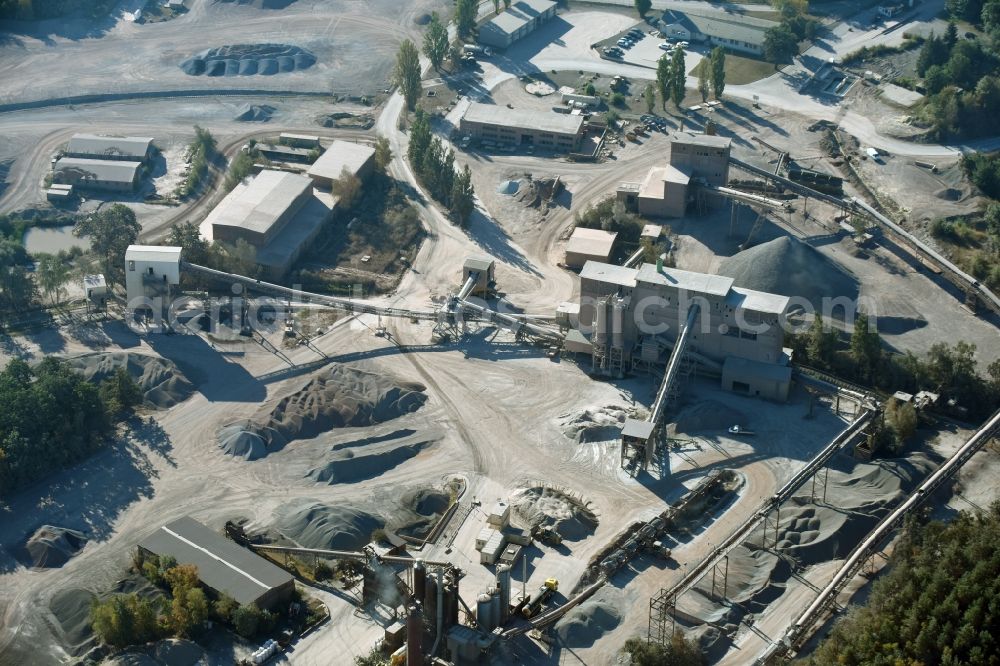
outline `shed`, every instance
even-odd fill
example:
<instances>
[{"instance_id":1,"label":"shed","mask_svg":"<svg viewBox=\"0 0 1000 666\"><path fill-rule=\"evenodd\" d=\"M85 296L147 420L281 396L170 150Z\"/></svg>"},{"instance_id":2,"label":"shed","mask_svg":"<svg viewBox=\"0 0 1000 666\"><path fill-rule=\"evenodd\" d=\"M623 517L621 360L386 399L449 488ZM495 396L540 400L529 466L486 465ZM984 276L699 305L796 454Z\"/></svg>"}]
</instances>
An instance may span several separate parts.
<instances>
[{"instance_id":1,"label":"shed","mask_svg":"<svg viewBox=\"0 0 1000 666\"><path fill-rule=\"evenodd\" d=\"M504 549L506 542L504 535L499 532L495 532L484 545L480 552L480 560L482 564L486 564L493 565L497 562Z\"/></svg>"},{"instance_id":2,"label":"shed","mask_svg":"<svg viewBox=\"0 0 1000 666\"><path fill-rule=\"evenodd\" d=\"M284 145L301 148L307 148L311 149L320 147L320 139L318 136L289 133L281 133L279 137L279 142Z\"/></svg>"},{"instance_id":3,"label":"shed","mask_svg":"<svg viewBox=\"0 0 1000 666\"><path fill-rule=\"evenodd\" d=\"M510 517L510 506L507 502L501 501L497 501L490 510L487 519L488 524L496 529L502 529L508 526Z\"/></svg>"},{"instance_id":4,"label":"shed","mask_svg":"<svg viewBox=\"0 0 1000 666\"><path fill-rule=\"evenodd\" d=\"M368 176L374 168L375 149L367 145L337 140L332 143L309 169L307 173L319 187L331 188L333 181L341 177L344 170L362 179Z\"/></svg>"},{"instance_id":5,"label":"shed","mask_svg":"<svg viewBox=\"0 0 1000 666\"><path fill-rule=\"evenodd\" d=\"M640 236L641 240L648 240L655 244L659 243L663 235L664 230L662 225L652 224L645 224Z\"/></svg>"},{"instance_id":6,"label":"shed","mask_svg":"<svg viewBox=\"0 0 1000 666\"><path fill-rule=\"evenodd\" d=\"M241 605L255 604L264 609L269 609L289 600L294 589L293 576L272 563L216 533L188 515L163 526L138 544L141 551L160 557L171 556L180 564L190 564L197 567L200 582L215 593L228 595Z\"/></svg>"},{"instance_id":7,"label":"shed","mask_svg":"<svg viewBox=\"0 0 1000 666\"><path fill-rule=\"evenodd\" d=\"M724 361L722 375L722 388L735 392L781 402L786 402L790 388L792 371L791 367L771 363L761 362L729 355Z\"/></svg>"},{"instance_id":8,"label":"shed","mask_svg":"<svg viewBox=\"0 0 1000 666\"><path fill-rule=\"evenodd\" d=\"M587 261L609 262L617 234L599 229L593 229L577 227L573 232L566 247L564 264L569 268L582 268Z\"/></svg>"},{"instance_id":9,"label":"shed","mask_svg":"<svg viewBox=\"0 0 1000 666\"><path fill-rule=\"evenodd\" d=\"M86 299L97 308L105 308L109 294L104 274L84 275L83 283Z\"/></svg>"}]
</instances>

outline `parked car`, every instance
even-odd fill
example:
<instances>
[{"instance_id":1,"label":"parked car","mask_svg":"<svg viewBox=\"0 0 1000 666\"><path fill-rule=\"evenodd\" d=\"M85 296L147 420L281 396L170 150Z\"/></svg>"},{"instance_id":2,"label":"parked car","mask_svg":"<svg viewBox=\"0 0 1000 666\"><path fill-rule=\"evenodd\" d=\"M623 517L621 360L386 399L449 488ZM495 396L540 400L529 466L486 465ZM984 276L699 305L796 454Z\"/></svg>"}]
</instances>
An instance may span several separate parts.
<instances>
[{"instance_id":1,"label":"parked car","mask_svg":"<svg viewBox=\"0 0 1000 666\"><path fill-rule=\"evenodd\" d=\"M688 48L689 44L687 41L681 41L676 45L682 48Z\"/></svg>"},{"instance_id":2,"label":"parked car","mask_svg":"<svg viewBox=\"0 0 1000 666\"><path fill-rule=\"evenodd\" d=\"M673 50L674 49L674 45L669 43L670 42L664 42L660 44L659 43L659 48L662 50L669 52Z\"/></svg>"}]
</instances>

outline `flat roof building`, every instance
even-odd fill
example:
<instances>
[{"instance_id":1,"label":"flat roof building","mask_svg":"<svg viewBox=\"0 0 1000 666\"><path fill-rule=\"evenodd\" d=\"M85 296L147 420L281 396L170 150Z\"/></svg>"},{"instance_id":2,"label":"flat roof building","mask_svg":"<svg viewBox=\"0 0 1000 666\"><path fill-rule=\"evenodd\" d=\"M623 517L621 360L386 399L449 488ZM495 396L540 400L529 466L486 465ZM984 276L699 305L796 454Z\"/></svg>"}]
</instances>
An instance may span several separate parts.
<instances>
[{"instance_id":1,"label":"flat roof building","mask_svg":"<svg viewBox=\"0 0 1000 666\"><path fill-rule=\"evenodd\" d=\"M77 189L85 189L105 191L118 191L127 192L135 190L140 178L142 164L137 162L67 157L57 160L53 174L53 183L73 185Z\"/></svg>"},{"instance_id":2,"label":"flat roof building","mask_svg":"<svg viewBox=\"0 0 1000 666\"><path fill-rule=\"evenodd\" d=\"M226 594L241 605L254 604L263 609L269 609L290 599L295 586L292 575L263 558L225 538L189 516L185 516L161 527L139 544L140 549L157 557L171 556L180 564L190 564L197 567L200 583L217 594Z\"/></svg>"},{"instance_id":3,"label":"flat roof building","mask_svg":"<svg viewBox=\"0 0 1000 666\"><path fill-rule=\"evenodd\" d=\"M732 138L715 135L678 132L671 136L668 164L684 172L692 178L701 178L711 185L724 186L728 181L728 173Z\"/></svg>"},{"instance_id":4,"label":"flat roof building","mask_svg":"<svg viewBox=\"0 0 1000 666\"><path fill-rule=\"evenodd\" d=\"M460 121L460 131L486 144L521 146L530 146L544 150L564 153L576 151L579 147L584 128L584 119L579 115L558 114L553 112L512 109L495 105L471 103Z\"/></svg>"},{"instance_id":5,"label":"flat roof building","mask_svg":"<svg viewBox=\"0 0 1000 666\"><path fill-rule=\"evenodd\" d=\"M549 0L516 0L510 7L493 18L480 28L478 40L482 44L497 48L504 49L536 29L539 25L555 16L557 8L557 3Z\"/></svg>"},{"instance_id":6,"label":"flat roof building","mask_svg":"<svg viewBox=\"0 0 1000 666\"><path fill-rule=\"evenodd\" d=\"M265 271L268 277L279 278L288 272L303 250L318 235L324 223L331 220L335 199L331 194L314 190L312 179L298 174L269 170L263 170L249 182L239 184L206 218L200 225L200 233L207 240L234 243L242 239L256 248L256 261Z\"/></svg>"},{"instance_id":7,"label":"flat roof building","mask_svg":"<svg viewBox=\"0 0 1000 666\"><path fill-rule=\"evenodd\" d=\"M337 140L333 142L309 169L307 173L314 181L318 187L331 188L334 180L339 179L345 169L350 173L362 179L368 176L374 168L375 149L368 145Z\"/></svg>"},{"instance_id":8,"label":"flat roof building","mask_svg":"<svg viewBox=\"0 0 1000 666\"><path fill-rule=\"evenodd\" d=\"M485 256L468 256L463 264L463 273L462 280L463 286L472 274L477 274L477 279L472 291L473 294L482 295L486 295L495 283L495 262L491 257Z\"/></svg>"},{"instance_id":9,"label":"flat roof building","mask_svg":"<svg viewBox=\"0 0 1000 666\"><path fill-rule=\"evenodd\" d=\"M762 56L765 34L767 30L779 24L773 21L746 16L731 16L719 13L702 13L669 10L663 13L662 22L664 26L662 31L667 38L697 42L707 42L711 45Z\"/></svg>"},{"instance_id":10,"label":"flat roof building","mask_svg":"<svg viewBox=\"0 0 1000 666\"><path fill-rule=\"evenodd\" d=\"M145 163L151 156L153 151L153 138L147 137L123 137L86 134L76 134L71 139L64 153L68 157Z\"/></svg>"},{"instance_id":11,"label":"flat roof building","mask_svg":"<svg viewBox=\"0 0 1000 666\"><path fill-rule=\"evenodd\" d=\"M607 262L610 258L618 233L609 232L599 229L576 227L573 232L566 246L564 264L571 268L581 268L589 261Z\"/></svg>"}]
</instances>

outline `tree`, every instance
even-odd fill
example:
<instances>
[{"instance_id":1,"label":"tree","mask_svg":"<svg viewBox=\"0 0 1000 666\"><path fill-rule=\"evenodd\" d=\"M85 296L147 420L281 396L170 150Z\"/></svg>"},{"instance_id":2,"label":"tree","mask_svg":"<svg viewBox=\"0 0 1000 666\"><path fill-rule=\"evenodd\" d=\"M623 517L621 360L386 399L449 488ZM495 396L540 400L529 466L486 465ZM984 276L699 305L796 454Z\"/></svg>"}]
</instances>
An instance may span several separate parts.
<instances>
[{"instance_id":1,"label":"tree","mask_svg":"<svg viewBox=\"0 0 1000 666\"><path fill-rule=\"evenodd\" d=\"M175 636L183 638L191 635L202 627L208 618L208 603L204 591L197 587L183 587L172 590L173 598L171 603L170 622Z\"/></svg>"},{"instance_id":2,"label":"tree","mask_svg":"<svg viewBox=\"0 0 1000 666\"><path fill-rule=\"evenodd\" d=\"M696 645L686 640L682 632L678 631L673 635L669 644L665 646L637 638L633 638L626 641L623 650L630 654L632 666L701 666L705 665L705 659Z\"/></svg>"},{"instance_id":3,"label":"tree","mask_svg":"<svg viewBox=\"0 0 1000 666\"><path fill-rule=\"evenodd\" d=\"M912 402L903 403L892 397L886 404L885 417L893 432L897 445L901 445L911 438L915 433L918 425L918 419L915 407Z\"/></svg>"},{"instance_id":4,"label":"tree","mask_svg":"<svg viewBox=\"0 0 1000 666\"><path fill-rule=\"evenodd\" d=\"M775 64L788 61L798 52L798 41L795 35L786 24L782 23L765 31L763 46L763 52L766 60Z\"/></svg>"},{"instance_id":5,"label":"tree","mask_svg":"<svg viewBox=\"0 0 1000 666\"><path fill-rule=\"evenodd\" d=\"M671 60L664 54L658 59L656 74L656 84L659 95L663 105L665 111L667 102L670 97L671 67Z\"/></svg>"},{"instance_id":6,"label":"tree","mask_svg":"<svg viewBox=\"0 0 1000 666\"><path fill-rule=\"evenodd\" d=\"M651 10L652 6L652 0L634 0L634 5L637 12L640 18L644 18L647 13Z\"/></svg>"},{"instance_id":7,"label":"tree","mask_svg":"<svg viewBox=\"0 0 1000 666\"><path fill-rule=\"evenodd\" d=\"M868 316L860 313L854 324L850 345L850 353L858 365L861 376L867 379L873 376L878 361L881 355L881 341L878 332L871 328Z\"/></svg>"},{"instance_id":8,"label":"tree","mask_svg":"<svg viewBox=\"0 0 1000 666\"><path fill-rule=\"evenodd\" d=\"M202 265L207 262L208 254L208 243L201 235L199 228L189 220L180 224L173 224L166 238L166 245L182 247L185 260L195 264Z\"/></svg>"},{"instance_id":9,"label":"tree","mask_svg":"<svg viewBox=\"0 0 1000 666\"><path fill-rule=\"evenodd\" d=\"M233 614L239 605L231 596L221 592L219 596L212 605L212 612L217 620L226 623L231 623Z\"/></svg>"},{"instance_id":10,"label":"tree","mask_svg":"<svg viewBox=\"0 0 1000 666\"><path fill-rule=\"evenodd\" d=\"M808 359L812 362L824 365L828 363L835 348L837 338L836 333L825 325L821 315L817 313L814 318L808 334L807 349Z\"/></svg>"},{"instance_id":11,"label":"tree","mask_svg":"<svg viewBox=\"0 0 1000 666\"><path fill-rule=\"evenodd\" d=\"M656 94L654 86L648 83L643 92L647 113L652 114L655 108L656 102Z\"/></svg>"},{"instance_id":12,"label":"tree","mask_svg":"<svg viewBox=\"0 0 1000 666\"><path fill-rule=\"evenodd\" d=\"M3 309L16 311L24 308L34 300L35 294L35 284L30 278L27 271L28 254L21 243L13 239L0 237L0 305Z\"/></svg>"},{"instance_id":13,"label":"tree","mask_svg":"<svg viewBox=\"0 0 1000 666\"><path fill-rule=\"evenodd\" d=\"M429 120L424 112L418 109L415 114L414 120L410 130L410 137L407 152L407 156L414 170L419 172L422 161L431 144L432 135Z\"/></svg>"},{"instance_id":14,"label":"tree","mask_svg":"<svg viewBox=\"0 0 1000 666\"><path fill-rule=\"evenodd\" d=\"M408 109L413 110L419 96L421 84L421 75L419 57L416 47L408 38L401 43L398 52L393 77L393 81L399 88L405 99Z\"/></svg>"},{"instance_id":15,"label":"tree","mask_svg":"<svg viewBox=\"0 0 1000 666\"><path fill-rule=\"evenodd\" d=\"M436 70L439 70L448 52L449 44L447 29L440 20L436 12L431 14L431 19L423 40L423 52Z\"/></svg>"},{"instance_id":16,"label":"tree","mask_svg":"<svg viewBox=\"0 0 1000 666\"><path fill-rule=\"evenodd\" d=\"M156 621L157 613L151 602L132 594L130 595L115 595L103 602L95 600L91 607L90 620L95 634L102 643L118 648L145 643L157 638L159 632Z\"/></svg>"},{"instance_id":17,"label":"tree","mask_svg":"<svg viewBox=\"0 0 1000 666\"><path fill-rule=\"evenodd\" d=\"M495 14L499 14L500 10L501 0L493 0L494 12Z\"/></svg>"},{"instance_id":18,"label":"tree","mask_svg":"<svg viewBox=\"0 0 1000 666\"><path fill-rule=\"evenodd\" d=\"M43 292L52 304L59 301L65 285L70 276L70 267L64 258L50 254L42 254L37 256L36 277Z\"/></svg>"},{"instance_id":19,"label":"tree","mask_svg":"<svg viewBox=\"0 0 1000 666\"><path fill-rule=\"evenodd\" d=\"M245 638L251 638L256 635L262 619L262 613L260 608L253 604L246 604L238 607L232 613L232 619L234 627L237 633Z\"/></svg>"},{"instance_id":20,"label":"tree","mask_svg":"<svg viewBox=\"0 0 1000 666\"><path fill-rule=\"evenodd\" d=\"M122 204L115 204L84 218L76 223L73 232L76 237L89 237L93 250L101 259L104 273L109 283L123 284L125 273L125 253L128 247L136 242L141 228L133 210Z\"/></svg>"},{"instance_id":21,"label":"tree","mask_svg":"<svg viewBox=\"0 0 1000 666\"><path fill-rule=\"evenodd\" d=\"M685 97L686 70L685 53L682 47L678 46L674 50L672 54L669 69L670 73L669 86L670 97L676 107L679 109Z\"/></svg>"},{"instance_id":22,"label":"tree","mask_svg":"<svg viewBox=\"0 0 1000 666\"><path fill-rule=\"evenodd\" d=\"M393 155L388 138L380 135L376 138L375 147L375 164L379 172L386 173L389 165L392 161Z\"/></svg>"},{"instance_id":23,"label":"tree","mask_svg":"<svg viewBox=\"0 0 1000 666\"><path fill-rule=\"evenodd\" d=\"M349 210L354 204L360 196L362 188L362 183L359 177L354 174L346 167L344 167L339 177L332 182L332 193L339 198L338 205L344 210Z\"/></svg>"},{"instance_id":24,"label":"tree","mask_svg":"<svg viewBox=\"0 0 1000 666\"><path fill-rule=\"evenodd\" d=\"M932 33L924 42L918 55L916 66L916 71L919 76L924 76L929 68L935 65L942 65L946 63L950 56L950 49L941 38L937 37Z\"/></svg>"},{"instance_id":25,"label":"tree","mask_svg":"<svg viewBox=\"0 0 1000 666\"><path fill-rule=\"evenodd\" d=\"M451 194L451 209L453 214L460 225L464 226L468 221L475 207L474 196L474 188L472 182L472 176L470 168L467 165L455 176Z\"/></svg>"},{"instance_id":26,"label":"tree","mask_svg":"<svg viewBox=\"0 0 1000 666\"><path fill-rule=\"evenodd\" d=\"M956 44L958 40L958 31L956 23L953 20L948 22L944 37L944 43L950 51Z\"/></svg>"},{"instance_id":27,"label":"tree","mask_svg":"<svg viewBox=\"0 0 1000 666\"><path fill-rule=\"evenodd\" d=\"M116 414L129 411L134 407L142 403L143 396L140 388L126 369L118 368L113 375L102 381L99 388L99 394L107 409L110 414Z\"/></svg>"},{"instance_id":28,"label":"tree","mask_svg":"<svg viewBox=\"0 0 1000 666\"><path fill-rule=\"evenodd\" d=\"M698 79L697 88L703 103L707 101L710 92L710 88L708 71L709 67L707 62L703 61L698 69Z\"/></svg>"},{"instance_id":29,"label":"tree","mask_svg":"<svg viewBox=\"0 0 1000 666\"><path fill-rule=\"evenodd\" d=\"M461 37L471 34L475 27L478 11L478 0L456 0L455 13L455 22L458 35Z\"/></svg>"},{"instance_id":30,"label":"tree","mask_svg":"<svg viewBox=\"0 0 1000 666\"><path fill-rule=\"evenodd\" d=\"M355 656L354 661L355 666L385 666L389 663L381 651L378 646L373 646L368 654Z\"/></svg>"},{"instance_id":31,"label":"tree","mask_svg":"<svg viewBox=\"0 0 1000 666\"><path fill-rule=\"evenodd\" d=\"M725 51L722 47L714 47L710 53L711 83L714 96L716 99L720 99L725 88L725 60L726 56Z\"/></svg>"}]
</instances>

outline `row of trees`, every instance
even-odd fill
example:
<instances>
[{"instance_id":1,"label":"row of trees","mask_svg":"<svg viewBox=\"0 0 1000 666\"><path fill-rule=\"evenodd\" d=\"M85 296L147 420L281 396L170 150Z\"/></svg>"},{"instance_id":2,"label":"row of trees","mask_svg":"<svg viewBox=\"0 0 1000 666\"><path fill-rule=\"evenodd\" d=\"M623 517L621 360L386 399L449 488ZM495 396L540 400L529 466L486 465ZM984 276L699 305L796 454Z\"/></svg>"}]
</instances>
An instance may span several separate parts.
<instances>
[{"instance_id":1,"label":"row of trees","mask_svg":"<svg viewBox=\"0 0 1000 666\"><path fill-rule=\"evenodd\" d=\"M919 357L909 352L903 355L887 353L872 321L866 315L858 315L849 342L842 341L840 335L817 315L807 333L790 336L789 343L795 350L795 355L809 365L830 371L836 375L886 391L902 390L913 393L924 389L940 393L943 400L953 399L974 417L985 417L1000 406L1000 361L994 361L988 368L985 377L978 375L975 357L976 345L959 340L952 346L942 342L932 346L925 356Z\"/></svg>"},{"instance_id":2,"label":"row of trees","mask_svg":"<svg viewBox=\"0 0 1000 666\"><path fill-rule=\"evenodd\" d=\"M130 376L123 369L97 386L87 382L64 362L54 357L48 357L33 368L20 359L11 360L0 374L0 496L5 496L59 469L85 458L101 447L110 431L115 417L127 412L141 401L139 390Z\"/></svg>"},{"instance_id":3,"label":"row of trees","mask_svg":"<svg viewBox=\"0 0 1000 666\"><path fill-rule=\"evenodd\" d=\"M684 49L677 46L669 56L665 54L658 61L656 73L656 87L664 108L666 110L667 100L671 100L678 109L684 100L686 78L685 55Z\"/></svg>"},{"instance_id":4,"label":"row of trees","mask_svg":"<svg viewBox=\"0 0 1000 666\"><path fill-rule=\"evenodd\" d=\"M196 125L194 125L195 137L189 148L190 170L184 182L178 190L178 196L185 197L194 192L208 172L209 163L216 157L217 142L213 135L207 130Z\"/></svg>"},{"instance_id":5,"label":"row of trees","mask_svg":"<svg viewBox=\"0 0 1000 666\"><path fill-rule=\"evenodd\" d=\"M910 521L892 555L888 573L875 583L866 605L853 608L839 621L808 662L813 666L893 666L899 664L992 664L1000 652L996 628L1000 623L1000 578L995 574L1000 568L1000 503L995 503L981 513L962 512L950 523L937 521L922 525Z\"/></svg>"},{"instance_id":6,"label":"row of trees","mask_svg":"<svg viewBox=\"0 0 1000 666\"><path fill-rule=\"evenodd\" d=\"M652 113L655 107L658 93L662 104L662 108L666 109L668 100L673 102L675 106L679 108L685 96L685 85L686 79L684 50L680 47L676 47L670 56L664 54L658 61L655 84L648 84L643 92L647 112ZM720 99L725 89L725 67L726 55L723 47L715 47L710 53L709 57L697 66L698 80L698 90L704 103L711 93L716 99Z\"/></svg>"},{"instance_id":7,"label":"row of trees","mask_svg":"<svg viewBox=\"0 0 1000 666\"><path fill-rule=\"evenodd\" d=\"M422 110L417 110L411 129L407 156L417 176L430 193L432 197L446 206L459 224L463 225L467 223L475 207L471 170L466 166L460 170L456 165L454 152L444 146L443 142L432 134L429 117Z\"/></svg>"}]
</instances>

